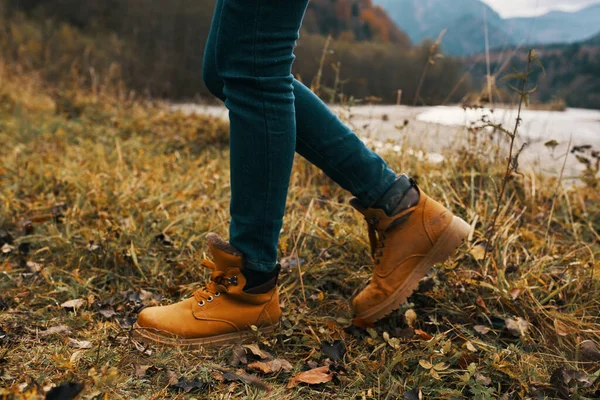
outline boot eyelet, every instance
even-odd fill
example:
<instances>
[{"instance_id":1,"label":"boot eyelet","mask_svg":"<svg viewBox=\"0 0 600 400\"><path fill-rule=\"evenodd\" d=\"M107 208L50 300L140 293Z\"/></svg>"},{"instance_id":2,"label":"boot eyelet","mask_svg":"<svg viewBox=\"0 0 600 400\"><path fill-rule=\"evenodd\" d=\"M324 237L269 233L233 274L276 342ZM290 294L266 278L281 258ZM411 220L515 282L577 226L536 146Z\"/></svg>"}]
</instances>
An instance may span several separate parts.
<instances>
[{"instance_id":1,"label":"boot eyelet","mask_svg":"<svg viewBox=\"0 0 600 400\"><path fill-rule=\"evenodd\" d=\"M217 297L221 296L221 293L220 292L216 292L214 296Z\"/></svg>"},{"instance_id":2,"label":"boot eyelet","mask_svg":"<svg viewBox=\"0 0 600 400\"><path fill-rule=\"evenodd\" d=\"M211 296L207 298L207 302L209 302L209 303L213 301L214 300L213 296Z\"/></svg>"},{"instance_id":3,"label":"boot eyelet","mask_svg":"<svg viewBox=\"0 0 600 400\"><path fill-rule=\"evenodd\" d=\"M234 277L229 278L229 283L234 286L236 286L238 284L238 280L237 276L232 276Z\"/></svg>"},{"instance_id":4,"label":"boot eyelet","mask_svg":"<svg viewBox=\"0 0 600 400\"><path fill-rule=\"evenodd\" d=\"M201 307L203 307L205 305L205 301L203 300L199 302L198 301L198 305Z\"/></svg>"}]
</instances>

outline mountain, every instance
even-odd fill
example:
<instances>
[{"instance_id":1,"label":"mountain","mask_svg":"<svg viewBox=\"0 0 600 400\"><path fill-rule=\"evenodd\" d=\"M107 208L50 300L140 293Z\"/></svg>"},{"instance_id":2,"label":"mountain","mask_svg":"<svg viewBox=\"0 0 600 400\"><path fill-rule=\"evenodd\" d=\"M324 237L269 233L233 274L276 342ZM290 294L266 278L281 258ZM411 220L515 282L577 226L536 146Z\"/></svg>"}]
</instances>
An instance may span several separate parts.
<instances>
[{"instance_id":1,"label":"mountain","mask_svg":"<svg viewBox=\"0 0 600 400\"><path fill-rule=\"evenodd\" d=\"M539 17L504 19L488 5L479 0L375 0L375 3L386 9L391 17L408 35L415 43L427 38L435 39L443 29L449 29L441 45L444 51L451 54L464 55L479 53L485 49L485 21L487 21L490 48L502 48L520 43L531 44L563 42L576 42L588 38L597 32L600 19L600 4L590 6L577 12L562 12L554 11Z\"/></svg>"},{"instance_id":2,"label":"mountain","mask_svg":"<svg viewBox=\"0 0 600 400\"><path fill-rule=\"evenodd\" d=\"M524 18L512 18L506 20L507 26L511 26L525 38L527 43L537 43L541 44L554 43L572 43L581 41L588 38L600 28L600 4L596 4L585 8L576 12L571 12L553 11L541 16Z\"/></svg>"},{"instance_id":3,"label":"mountain","mask_svg":"<svg viewBox=\"0 0 600 400\"><path fill-rule=\"evenodd\" d=\"M383 8L373 5L372 0L312 0L309 4L303 23L303 29L309 33L326 36L331 35L335 38L347 39L361 41L374 41L395 43L405 48L411 47L411 42L407 35L399 29Z\"/></svg>"},{"instance_id":4,"label":"mountain","mask_svg":"<svg viewBox=\"0 0 600 400\"><path fill-rule=\"evenodd\" d=\"M600 45L600 33L598 33L598 34L589 39L585 41L585 44L594 45Z\"/></svg>"}]
</instances>

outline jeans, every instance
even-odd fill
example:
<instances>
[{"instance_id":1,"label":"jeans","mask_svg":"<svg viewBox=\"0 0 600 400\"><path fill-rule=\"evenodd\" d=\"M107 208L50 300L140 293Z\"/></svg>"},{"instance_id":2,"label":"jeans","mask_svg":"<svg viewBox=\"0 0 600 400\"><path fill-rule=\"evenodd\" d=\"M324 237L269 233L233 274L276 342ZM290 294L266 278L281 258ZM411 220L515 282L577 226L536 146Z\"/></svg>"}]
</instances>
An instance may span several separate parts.
<instances>
[{"instance_id":1,"label":"jeans","mask_svg":"<svg viewBox=\"0 0 600 400\"><path fill-rule=\"evenodd\" d=\"M313 92L292 76L293 53L308 0L217 0L211 28L204 56L203 79L210 92L224 102L229 111L230 125L231 203L230 243L245 255L246 268L257 271L272 272L276 266L279 235L281 231L294 155L297 152L326 173L331 179L358 198L367 207L381 196L397 178L380 156L371 151Z\"/></svg>"}]
</instances>

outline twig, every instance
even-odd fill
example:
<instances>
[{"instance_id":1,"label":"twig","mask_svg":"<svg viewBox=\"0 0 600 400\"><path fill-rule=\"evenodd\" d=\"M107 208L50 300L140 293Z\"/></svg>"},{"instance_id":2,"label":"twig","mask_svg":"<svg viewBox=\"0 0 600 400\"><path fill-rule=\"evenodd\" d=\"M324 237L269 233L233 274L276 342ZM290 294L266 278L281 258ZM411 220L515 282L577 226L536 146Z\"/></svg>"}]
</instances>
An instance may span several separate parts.
<instances>
[{"instance_id":1,"label":"twig","mask_svg":"<svg viewBox=\"0 0 600 400\"><path fill-rule=\"evenodd\" d=\"M560 189L565 168L571 146L572 140L572 134L571 134L567 148L567 150L564 158L563 163L558 180L557 186L555 192L553 196L552 204L548 221L547 228L544 238L547 246L548 242L547 240L550 228L556 201Z\"/></svg>"},{"instance_id":2,"label":"twig","mask_svg":"<svg viewBox=\"0 0 600 400\"><path fill-rule=\"evenodd\" d=\"M495 231L496 224L499 214L503 197L505 193L507 184L512 174L515 163L513 160L513 152L516 138L521 121L521 117L522 105L529 93L525 88L528 81L532 59L534 54L534 50L530 50L529 53L525 73L522 78L522 84L519 93L520 97L519 101L518 112L513 131L509 136L511 138L510 143L509 155L507 161L506 169L500 193L497 198L497 202L493 220L487 237L484 256L484 260L486 260L492 238Z\"/></svg>"}]
</instances>

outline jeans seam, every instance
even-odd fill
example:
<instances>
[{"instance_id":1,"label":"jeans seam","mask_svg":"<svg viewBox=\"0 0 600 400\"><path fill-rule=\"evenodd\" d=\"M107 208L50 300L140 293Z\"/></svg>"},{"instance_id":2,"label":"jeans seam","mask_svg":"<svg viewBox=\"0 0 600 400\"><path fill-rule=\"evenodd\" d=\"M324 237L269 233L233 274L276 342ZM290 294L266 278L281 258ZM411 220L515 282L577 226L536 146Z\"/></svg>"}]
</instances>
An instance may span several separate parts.
<instances>
[{"instance_id":1,"label":"jeans seam","mask_svg":"<svg viewBox=\"0 0 600 400\"><path fill-rule=\"evenodd\" d=\"M263 216L263 223L261 237L263 243L267 242L267 238L265 237L267 230L267 217L270 206L270 201L272 174L270 151L271 151L269 131L270 132L264 93L261 81L257 74L257 49L259 45L257 38L260 20L261 6L261 0L257 0L253 38L253 74L261 94L261 100L263 111L265 131L265 139L266 155L268 159L267 164L266 162L267 168L266 174L267 178L267 188ZM261 262L254 263L256 265L267 266ZM251 264L254 262L250 261Z\"/></svg>"}]
</instances>

